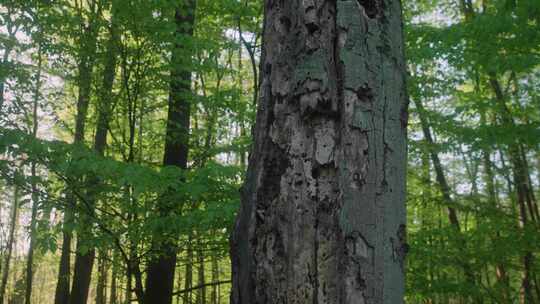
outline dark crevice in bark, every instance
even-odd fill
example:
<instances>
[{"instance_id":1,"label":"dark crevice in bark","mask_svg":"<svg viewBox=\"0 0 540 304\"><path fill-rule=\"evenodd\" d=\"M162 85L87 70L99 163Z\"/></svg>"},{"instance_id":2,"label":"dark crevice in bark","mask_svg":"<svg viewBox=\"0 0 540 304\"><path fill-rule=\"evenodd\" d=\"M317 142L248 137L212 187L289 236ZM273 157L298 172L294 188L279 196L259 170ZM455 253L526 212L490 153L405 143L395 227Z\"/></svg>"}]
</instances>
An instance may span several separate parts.
<instances>
[{"instance_id":1,"label":"dark crevice in bark","mask_svg":"<svg viewBox=\"0 0 540 304\"><path fill-rule=\"evenodd\" d=\"M366 14L369 18L376 18L380 15L381 7L380 0L357 0L359 4L359 5L363 7Z\"/></svg>"}]
</instances>

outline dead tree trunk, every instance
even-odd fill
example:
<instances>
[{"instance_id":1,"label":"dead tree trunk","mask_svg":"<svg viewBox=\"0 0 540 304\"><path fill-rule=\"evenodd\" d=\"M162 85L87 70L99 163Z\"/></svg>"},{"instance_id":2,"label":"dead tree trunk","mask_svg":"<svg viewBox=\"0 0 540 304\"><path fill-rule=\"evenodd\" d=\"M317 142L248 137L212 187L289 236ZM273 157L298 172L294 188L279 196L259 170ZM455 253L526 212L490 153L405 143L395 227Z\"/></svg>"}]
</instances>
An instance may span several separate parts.
<instances>
[{"instance_id":1,"label":"dead tree trunk","mask_svg":"<svg viewBox=\"0 0 540 304\"><path fill-rule=\"evenodd\" d=\"M231 302L237 304L274 303L403 303L404 285L404 259L407 251L405 217L405 185L407 102L404 65L401 9L399 1L321 1L274 1L266 0L265 5L265 19L261 68L262 84L252 152L242 199L242 204L232 237L232 289Z\"/></svg>"}]
</instances>

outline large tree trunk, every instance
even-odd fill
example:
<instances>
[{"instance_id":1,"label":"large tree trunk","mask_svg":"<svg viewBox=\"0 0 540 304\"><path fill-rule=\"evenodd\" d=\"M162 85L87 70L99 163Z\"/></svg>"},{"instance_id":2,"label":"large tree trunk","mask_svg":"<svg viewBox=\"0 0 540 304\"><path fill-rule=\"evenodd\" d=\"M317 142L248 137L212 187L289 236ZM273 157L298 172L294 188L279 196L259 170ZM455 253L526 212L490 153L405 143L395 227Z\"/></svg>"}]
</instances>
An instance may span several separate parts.
<instances>
[{"instance_id":1,"label":"large tree trunk","mask_svg":"<svg viewBox=\"0 0 540 304\"><path fill-rule=\"evenodd\" d=\"M15 240L15 234L17 226L19 206L19 190L16 184L14 188L13 200L10 218L10 226L7 244L6 253L3 263L4 263L2 277L0 283L0 304L4 304L5 297L7 284L10 272L11 259Z\"/></svg>"},{"instance_id":2,"label":"large tree trunk","mask_svg":"<svg viewBox=\"0 0 540 304\"><path fill-rule=\"evenodd\" d=\"M404 259L406 254L405 195L407 103L404 66L401 9L399 1L321 1L275 1L267 0L265 6L264 42L261 69L262 84L252 152L242 199L242 204L233 233L231 250L233 283L231 301L236 304L273 303L403 303L404 287Z\"/></svg>"},{"instance_id":3,"label":"large tree trunk","mask_svg":"<svg viewBox=\"0 0 540 304\"><path fill-rule=\"evenodd\" d=\"M189 97L191 93L191 73L189 69L190 63L189 48L180 42L193 34L196 0L186 0L184 4L176 9L175 16L176 29L171 61L171 76L164 158L163 165L168 166L175 166L186 169L187 165L189 145L190 107ZM157 256L150 260L147 267L146 288L144 304L158 303L165 304L171 304L172 300L176 263L177 248L175 235L169 235L166 241L152 241L152 253ZM166 194L158 206L157 213L161 216L167 216L179 209L175 202L169 201ZM161 234L158 239L164 239ZM168 191L175 191L173 188Z\"/></svg>"}]
</instances>

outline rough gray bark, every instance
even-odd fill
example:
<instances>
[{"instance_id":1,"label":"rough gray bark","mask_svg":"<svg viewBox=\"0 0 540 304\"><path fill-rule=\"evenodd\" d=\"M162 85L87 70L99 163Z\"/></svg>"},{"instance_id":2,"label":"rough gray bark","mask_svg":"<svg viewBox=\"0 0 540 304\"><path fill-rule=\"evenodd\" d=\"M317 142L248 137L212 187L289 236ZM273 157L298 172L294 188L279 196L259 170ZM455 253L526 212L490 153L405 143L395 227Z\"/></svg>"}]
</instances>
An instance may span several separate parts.
<instances>
[{"instance_id":1,"label":"rough gray bark","mask_svg":"<svg viewBox=\"0 0 540 304\"><path fill-rule=\"evenodd\" d=\"M237 304L274 303L403 303L404 283L404 260L407 250L405 231L405 183L407 104L400 1L391 0L363 1L294 0L286 1L266 0L265 5L265 19L261 68L261 93L254 136L254 144L242 197L242 204L232 237L232 258L233 284L231 302Z\"/></svg>"}]
</instances>

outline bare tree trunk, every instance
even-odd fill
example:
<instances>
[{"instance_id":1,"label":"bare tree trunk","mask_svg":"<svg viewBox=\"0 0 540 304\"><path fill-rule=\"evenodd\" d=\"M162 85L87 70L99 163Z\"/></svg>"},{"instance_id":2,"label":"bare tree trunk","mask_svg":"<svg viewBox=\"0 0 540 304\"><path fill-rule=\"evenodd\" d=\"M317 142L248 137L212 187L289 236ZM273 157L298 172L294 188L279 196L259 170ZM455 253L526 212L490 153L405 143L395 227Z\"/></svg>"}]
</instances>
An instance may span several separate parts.
<instances>
[{"instance_id":1,"label":"bare tree trunk","mask_svg":"<svg viewBox=\"0 0 540 304\"><path fill-rule=\"evenodd\" d=\"M0 113L2 113L2 111L4 103L5 86L6 78L7 75L0 74ZM8 71L7 66L9 63L9 55L11 51L11 47L4 50L4 52L3 57L1 62L0 63L0 67L2 67L2 71Z\"/></svg>"},{"instance_id":2,"label":"bare tree trunk","mask_svg":"<svg viewBox=\"0 0 540 304\"><path fill-rule=\"evenodd\" d=\"M203 245L202 236L200 233L198 236L198 244L197 257L198 269L197 274L198 272L198 285L202 287L198 289L197 294L197 304L205 304L206 302L206 295L205 276L205 267L204 250Z\"/></svg>"},{"instance_id":3,"label":"bare tree trunk","mask_svg":"<svg viewBox=\"0 0 540 304\"><path fill-rule=\"evenodd\" d=\"M26 272L26 277L25 304L31 304L31 298L33 282L34 264L34 254L36 243L36 233L38 205L38 192L36 182L37 175L36 170L36 162L31 162L31 192L32 202L30 226L30 242L27 255ZM42 49L40 44L38 47L38 52L36 80L36 84L34 92L33 105L33 116L32 135L36 140L38 129L38 110L41 91L42 55Z\"/></svg>"},{"instance_id":4,"label":"bare tree trunk","mask_svg":"<svg viewBox=\"0 0 540 304\"><path fill-rule=\"evenodd\" d=\"M0 304L4 304L6 293L6 289L9 276L10 272L10 266L13 250L15 239L15 234L17 226L19 206L19 190L17 185L15 185L14 188L12 208L11 212L10 221L10 227L5 258L3 262L3 269L2 278L0 282Z\"/></svg>"},{"instance_id":5,"label":"bare tree trunk","mask_svg":"<svg viewBox=\"0 0 540 304\"><path fill-rule=\"evenodd\" d=\"M90 20L90 24L83 29L79 44L80 49L78 68L78 77L77 81L79 90L77 104L77 113L75 119L75 126L74 145L83 145L86 123L91 91L92 68L96 49L95 24ZM63 241L58 278L55 295L55 304L84 304L86 300L80 302L80 295L70 301L70 261L72 234L70 225L75 219L74 207L77 201L73 193L68 193L67 198L68 203L65 211L64 218ZM76 280L74 277L74 284L73 288L80 286L79 279L80 274L78 272ZM81 294L85 299L84 292L77 289L75 292L77 295ZM81 260L77 264L80 268Z\"/></svg>"},{"instance_id":6,"label":"bare tree trunk","mask_svg":"<svg viewBox=\"0 0 540 304\"><path fill-rule=\"evenodd\" d=\"M179 290L181 289L182 285L182 272L179 271L176 280L176 289ZM180 304L181 298L181 294L176 294L176 304Z\"/></svg>"},{"instance_id":7,"label":"bare tree trunk","mask_svg":"<svg viewBox=\"0 0 540 304\"><path fill-rule=\"evenodd\" d=\"M193 285L193 256L192 241L192 237L193 236L189 235L187 244L185 270L185 280L184 289L188 291L183 294L183 304L192 304L192 294L191 289Z\"/></svg>"},{"instance_id":8,"label":"bare tree trunk","mask_svg":"<svg viewBox=\"0 0 540 304\"><path fill-rule=\"evenodd\" d=\"M401 9L399 1L266 1L261 71L262 83L252 153L242 196L242 203L232 237L232 304L265 303L404 303L404 261L408 248L406 243L405 200L407 103L405 83Z\"/></svg>"},{"instance_id":9,"label":"bare tree trunk","mask_svg":"<svg viewBox=\"0 0 540 304\"><path fill-rule=\"evenodd\" d=\"M58 273L58 278L56 287L55 292L55 304L66 304L68 303L70 287L70 263L72 233L70 230L71 222L73 221L73 217L72 208L68 205L64 211L63 228L62 235L63 235L61 255L60 258L60 263Z\"/></svg>"},{"instance_id":10,"label":"bare tree trunk","mask_svg":"<svg viewBox=\"0 0 540 304\"><path fill-rule=\"evenodd\" d=\"M126 266L127 269L126 274L126 288L124 302L126 304L130 304L133 291L132 282L132 277L131 268L132 268L129 264L127 265Z\"/></svg>"},{"instance_id":11,"label":"bare tree trunk","mask_svg":"<svg viewBox=\"0 0 540 304\"><path fill-rule=\"evenodd\" d=\"M195 21L196 0L188 0L176 8L175 15L176 31L174 36L175 40L172 52L170 88L164 157L163 164L167 166L174 166L185 169L187 168L189 145L190 111L191 77L191 72L187 67L191 58L184 53L190 49L178 41L193 36L193 32ZM150 260L147 266L146 289L143 304L159 303L164 304L171 304L172 302L177 252L176 235L167 235L166 241L152 241L152 252L157 256ZM178 209L177 205L167 199L166 194L160 202L157 212L160 216L166 216ZM164 239L162 235L154 239ZM177 191L169 188L169 192Z\"/></svg>"},{"instance_id":12,"label":"bare tree trunk","mask_svg":"<svg viewBox=\"0 0 540 304\"><path fill-rule=\"evenodd\" d=\"M212 276L212 282L218 282L219 280L219 265L218 260L217 253L213 252L211 257L212 273L211 278ZM212 286L211 297L211 304L218 304L219 292L219 285L214 285L216 286Z\"/></svg>"},{"instance_id":13,"label":"bare tree trunk","mask_svg":"<svg viewBox=\"0 0 540 304\"><path fill-rule=\"evenodd\" d=\"M107 270L108 265L107 264L107 255L105 251L100 251L98 261L98 277L96 289L96 304L106 304L107 302L106 294L107 276L108 275Z\"/></svg>"},{"instance_id":14,"label":"bare tree trunk","mask_svg":"<svg viewBox=\"0 0 540 304\"><path fill-rule=\"evenodd\" d=\"M425 110L421 101L415 99L414 101L417 108L424 137L429 146L429 151L436 175L436 179L444 200L447 205L448 215L449 222L456 232L456 234L463 247L466 243L462 235L461 227L456 209L453 206L457 205L451 197L451 189L448 183L438 154L435 148L435 144L429 125L429 123L425 117ZM467 261L456 261L463 269L467 282L472 286L477 285L475 274ZM481 303L482 301L481 296L473 296L475 303ZM476 291L473 288L472 291Z\"/></svg>"},{"instance_id":15,"label":"bare tree trunk","mask_svg":"<svg viewBox=\"0 0 540 304\"><path fill-rule=\"evenodd\" d=\"M117 291L117 286L118 278L117 280L118 272L118 264L117 266L118 261L116 252L113 249L112 258L112 265L111 280L110 291L109 300L109 304L117 304L117 296L118 298Z\"/></svg>"},{"instance_id":16,"label":"bare tree trunk","mask_svg":"<svg viewBox=\"0 0 540 304\"><path fill-rule=\"evenodd\" d=\"M8 33L7 42L6 48L4 49L4 53L2 57L2 61L0 61L0 115L2 112L5 99L5 85L10 69L9 67L10 63L9 58L10 54L13 49L13 40L15 40L18 29L18 26L14 26L12 19L11 21L11 16L8 16L5 21L6 28ZM8 5L8 15L10 9Z\"/></svg>"},{"instance_id":17,"label":"bare tree trunk","mask_svg":"<svg viewBox=\"0 0 540 304\"><path fill-rule=\"evenodd\" d=\"M517 196L517 203L520 216L519 222L521 227L524 228L531 222L535 222L535 218L534 211L530 209L533 204L534 195L531 195L532 190L529 186L528 180L529 176L528 169L520 151L520 143L516 141L508 146L508 152L510 161L512 165L513 179ZM534 287L532 275L534 256L532 252L526 251L521 258L523 267L522 286L521 285L522 297L521 302L525 304L534 304L535 302L533 293ZM514 127L515 123L509 110L506 104L506 98L499 82L495 75L491 74L489 81L495 96L497 112L505 126Z\"/></svg>"},{"instance_id":18,"label":"bare tree trunk","mask_svg":"<svg viewBox=\"0 0 540 304\"><path fill-rule=\"evenodd\" d=\"M119 38L116 27L115 20L115 2L113 1L111 12L110 38L107 45L107 54L105 62L102 85L99 94L97 126L94 141L94 149L98 155L103 156L107 142L107 134L109 127L110 113L113 101L112 90L115 76L118 50L118 42ZM74 272L73 287L70 296L69 304L85 304L87 301L95 255L95 248L90 247L83 253L81 242L85 242L83 238L92 237L90 232L82 229L78 236L77 253L75 263ZM95 190L99 184L99 180L95 177L89 177L88 200L84 209L86 213L94 214L94 210L95 198L97 194ZM82 226L91 226L88 214L80 214L79 220ZM85 71L90 81L92 67L89 65L84 67ZM91 55L95 53L96 41L92 40L92 50ZM89 57L89 63L93 61L93 57Z\"/></svg>"}]
</instances>

